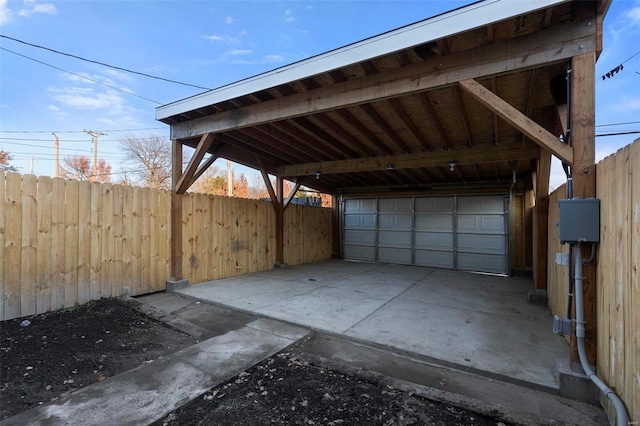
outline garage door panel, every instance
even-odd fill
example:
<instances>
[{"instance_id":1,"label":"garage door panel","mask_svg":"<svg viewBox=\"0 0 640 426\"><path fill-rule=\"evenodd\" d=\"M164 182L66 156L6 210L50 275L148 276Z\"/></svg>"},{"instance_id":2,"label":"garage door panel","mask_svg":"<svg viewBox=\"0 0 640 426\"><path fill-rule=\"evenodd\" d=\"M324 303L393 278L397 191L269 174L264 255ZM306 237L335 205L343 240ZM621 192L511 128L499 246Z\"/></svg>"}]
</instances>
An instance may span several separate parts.
<instances>
[{"instance_id":1,"label":"garage door panel","mask_svg":"<svg viewBox=\"0 0 640 426\"><path fill-rule=\"evenodd\" d=\"M345 201L344 206L344 210L345 214L354 213L376 213L376 199L349 199Z\"/></svg>"},{"instance_id":2,"label":"garage door panel","mask_svg":"<svg viewBox=\"0 0 640 426\"><path fill-rule=\"evenodd\" d=\"M415 219L415 229L417 230L434 231L449 232L453 229L454 219L453 214L416 214Z\"/></svg>"},{"instance_id":3,"label":"garage door panel","mask_svg":"<svg viewBox=\"0 0 640 426\"><path fill-rule=\"evenodd\" d=\"M369 229L374 230L376 225L376 215L344 215L344 227L348 229Z\"/></svg>"},{"instance_id":4,"label":"garage door panel","mask_svg":"<svg viewBox=\"0 0 640 426\"><path fill-rule=\"evenodd\" d=\"M502 255L481 254L473 253L459 253L457 258L458 262L457 269L472 271L500 273L504 273L506 269L506 257Z\"/></svg>"},{"instance_id":5,"label":"garage door panel","mask_svg":"<svg viewBox=\"0 0 640 426\"><path fill-rule=\"evenodd\" d=\"M458 198L457 211L461 213L493 213L500 214L504 213L505 207L505 199L501 196L462 196Z\"/></svg>"},{"instance_id":6,"label":"garage door panel","mask_svg":"<svg viewBox=\"0 0 640 426\"><path fill-rule=\"evenodd\" d=\"M412 228L412 214L380 214L378 217L378 227L381 229L386 229L405 230L410 231Z\"/></svg>"},{"instance_id":7,"label":"garage door panel","mask_svg":"<svg viewBox=\"0 0 640 426\"><path fill-rule=\"evenodd\" d=\"M500 233L500 234L504 233L505 227L504 215L460 215L457 219L457 231L460 233L486 233L491 234Z\"/></svg>"},{"instance_id":8,"label":"garage door panel","mask_svg":"<svg viewBox=\"0 0 640 426\"><path fill-rule=\"evenodd\" d=\"M384 231L378 231L378 246L395 247L404 247L411 248L412 242L412 232Z\"/></svg>"},{"instance_id":9,"label":"garage door panel","mask_svg":"<svg viewBox=\"0 0 640 426\"><path fill-rule=\"evenodd\" d=\"M376 261L376 251L375 247L371 246L353 246L344 244L343 253L345 259L354 260L369 261L373 262Z\"/></svg>"},{"instance_id":10,"label":"garage door panel","mask_svg":"<svg viewBox=\"0 0 640 426\"><path fill-rule=\"evenodd\" d=\"M421 197L415 199L415 209L416 213L423 212L429 213L450 212L454 212L454 197Z\"/></svg>"},{"instance_id":11,"label":"garage door panel","mask_svg":"<svg viewBox=\"0 0 640 426\"><path fill-rule=\"evenodd\" d=\"M450 269L454 269L455 266L454 261L454 252L446 252L430 250L415 250L415 265L419 266L443 268Z\"/></svg>"},{"instance_id":12,"label":"garage door panel","mask_svg":"<svg viewBox=\"0 0 640 426\"><path fill-rule=\"evenodd\" d=\"M384 198L379 200L378 207L378 211L381 213L406 213L411 214L413 210L413 203L411 198Z\"/></svg>"},{"instance_id":13,"label":"garage door panel","mask_svg":"<svg viewBox=\"0 0 640 426\"><path fill-rule=\"evenodd\" d=\"M411 265L412 263L412 252L411 248L401 249L395 248L379 247L378 252L378 261L381 262L398 264Z\"/></svg>"},{"instance_id":14,"label":"garage door panel","mask_svg":"<svg viewBox=\"0 0 640 426\"><path fill-rule=\"evenodd\" d=\"M444 250L453 251L454 247L454 237L453 233L437 233L419 232L415 232L415 246L417 250L418 248L425 249L429 249Z\"/></svg>"},{"instance_id":15,"label":"garage door panel","mask_svg":"<svg viewBox=\"0 0 640 426\"><path fill-rule=\"evenodd\" d=\"M374 230L367 231L357 230L344 230L344 243L349 244L370 245L375 246L376 242L376 231Z\"/></svg>"},{"instance_id":16,"label":"garage door panel","mask_svg":"<svg viewBox=\"0 0 640 426\"><path fill-rule=\"evenodd\" d=\"M506 253L506 240L505 236L499 235L466 234L465 234L458 235L458 251L472 253L487 253L505 255Z\"/></svg>"}]
</instances>

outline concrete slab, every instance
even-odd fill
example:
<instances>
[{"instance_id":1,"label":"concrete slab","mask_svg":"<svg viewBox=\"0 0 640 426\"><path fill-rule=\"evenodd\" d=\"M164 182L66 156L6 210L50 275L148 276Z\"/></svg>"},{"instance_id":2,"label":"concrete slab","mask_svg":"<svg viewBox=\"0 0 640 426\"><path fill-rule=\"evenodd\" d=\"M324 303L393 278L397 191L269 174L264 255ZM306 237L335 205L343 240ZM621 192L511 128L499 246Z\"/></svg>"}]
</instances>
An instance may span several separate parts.
<instances>
[{"instance_id":1,"label":"concrete slab","mask_svg":"<svg viewBox=\"0 0 640 426\"><path fill-rule=\"evenodd\" d=\"M554 361L568 353L565 340L552 334L552 319L548 308L527 303L527 292L532 286L532 279L524 277L498 277L447 270L396 265L362 263L332 260L210 282L179 290L181 294L259 315L281 320L415 356L483 374L526 384L537 389L545 389L557 393L558 387L554 372Z\"/></svg>"},{"instance_id":2,"label":"concrete slab","mask_svg":"<svg viewBox=\"0 0 640 426\"><path fill-rule=\"evenodd\" d=\"M336 333L342 333L365 318L384 304L387 300L368 296L367 294L330 287L324 287L299 295L293 296L281 302L258 309L255 313L321 330Z\"/></svg>"},{"instance_id":3,"label":"concrete slab","mask_svg":"<svg viewBox=\"0 0 640 426\"><path fill-rule=\"evenodd\" d=\"M496 409L503 414L512 412L518 416L513 419L515 423L528 424L520 421L523 416L535 416L529 424L554 424L545 419L551 419L568 424L577 424L583 426L597 426L608 423L603 409L594 406L548 393L496 380L492 380L480 375L426 363L386 351L355 344L346 340L322 335L317 335L299 344L294 348L297 356L310 362L349 374L366 374L371 372L383 375L372 379L398 388L393 379L421 386L427 386L443 395L457 395L456 400L448 401L445 397L445 402L450 402L462 407L466 398L487 403L491 406L481 412L489 412ZM433 397L435 393L431 392L428 396ZM409 389L418 394L417 389Z\"/></svg>"},{"instance_id":4,"label":"concrete slab","mask_svg":"<svg viewBox=\"0 0 640 426\"><path fill-rule=\"evenodd\" d=\"M202 300L214 301L238 309L256 311L260 309L280 302L291 297L310 292L321 286L302 281L297 278L295 283L289 282L293 280L283 280L267 278L257 274L247 276L230 278L209 282L176 291L180 294L193 297Z\"/></svg>"},{"instance_id":5,"label":"concrete slab","mask_svg":"<svg viewBox=\"0 0 640 426\"><path fill-rule=\"evenodd\" d=\"M259 320L245 327L207 340L163 358L62 397L54 401L19 414L2 422L3 426L34 424L61 425L102 425L106 424L129 425L148 424L159 419L209 389L231 378L255 364L289 346L308 334L308 330L272 321L265 324L265 320Z\"/></svg>"}]
</instances>

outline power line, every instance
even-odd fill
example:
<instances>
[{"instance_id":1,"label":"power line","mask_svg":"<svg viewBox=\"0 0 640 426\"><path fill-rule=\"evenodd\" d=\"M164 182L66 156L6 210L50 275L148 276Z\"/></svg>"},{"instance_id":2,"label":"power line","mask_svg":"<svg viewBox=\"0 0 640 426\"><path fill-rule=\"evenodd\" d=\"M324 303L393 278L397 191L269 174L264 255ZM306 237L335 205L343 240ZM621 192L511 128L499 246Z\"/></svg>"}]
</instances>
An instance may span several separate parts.
<instances>
[{"instance_id":1,"label":"power line","mask_svg":"<svg viewBox=\"0 0 640 426\"><path fill-rule=\"evenodd\" d=\"M75 76L104 86L124 93L133 96L146 100L159 105L162 105L162 103L122 89L101 82L87 77L76 73L71 72L36 59L26 56L2 47L0 49L16 55L33 61L41 64L70 74Z\"/></svg>"},{"instance_id":2,"label":"power line","mask_svg":"<svg viewBox=\"0 0 640 426\"><path fill-rule=\"evenodd\" d=\"M181 85L206 90L213 90L210 88L191 84L156 76L124 68L111 65L105 63L66 53L42 46L34 44L21 40L0 34L0 37L4 38L30 46L49 51L58 54L70 57L87 62L105 66L114 69L150 78Z\"/></svg>"},{"instance_id":3,"label":"power line","mask_svg":"<svg viewBox=\"0 0 640 426\"><path fill-rule=\"evenodd\" d=\"M160 130L168 129L166 127L155 127L153 128L144 128L122 129L103 129L98 131L101 131L117 132L134 131ZM0 130L0 133L40 133L49 134L53 131L47 130L27 130L23 131L19 130ZM53 132L58 133L84 133L84 130L76 130L58 131L54 130Z\"/></svg>"}]
</instances>

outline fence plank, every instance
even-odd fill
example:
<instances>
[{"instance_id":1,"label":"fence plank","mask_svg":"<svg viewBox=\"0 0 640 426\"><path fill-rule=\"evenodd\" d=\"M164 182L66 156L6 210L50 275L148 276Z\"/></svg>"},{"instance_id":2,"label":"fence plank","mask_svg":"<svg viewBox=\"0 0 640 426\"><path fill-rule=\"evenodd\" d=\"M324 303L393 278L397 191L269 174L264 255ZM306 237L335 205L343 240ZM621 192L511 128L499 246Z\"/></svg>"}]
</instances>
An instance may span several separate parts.
<instances>
[{"instance_id":1,"label":"fence plank","mask_svg":"<svg viewBox=\"0 0 640 426\"><path fill-rule=\"evenodd\" d=\"M79 200L78 217L78 252L77 271L78 303L83 304L92 300L91 281L91 183L86 181L79 182L78 195Z\"/></svg>"},{"instance_id":2,"label":"fence plank","mask_svg":"<svg viewBox=\"0 0 640 426\"><path fill-rule=\"evenodd\" d=\"M157 285L152 289L155 291L162 291L166 289L166 282L169 278L170 270L170 252L169 248L170 230L170 221L171 201L170 192L162 190L157 190L157 204L156 211L157 213L155 235L157 239L158 257L156 268L158 269L157 276Z\"/></svg>"},{"instance_id":3,"label":"fence plank","mask_svg":"<svg viewBox=\"0 0 640 426\"><path fill-rule=\"evenodd\" d=\"M640 287L639 282L640 256L640 143L638 139L630 148L629 172L631 193L630 200L630 220L627 237L630 241L630 262L628 266L630 270L630 282L628 286L629 297L626 298L627 306L626 312L630 314L625 320L625 329L627 333L626 343L627 342L625 359L626 363L624 374L626 378L623 396L635 421L640 421L640 363L637 358L640 353Z\"/></svg>"},{"instance_id":4,"label":"fence plank","mask_svg":"<svg viewBox=\"0 0 640 426\"><path fill-rule=\"evenodd\" d=\"M54 178L52 181L52 198L53 202L51 216L51 276L50 280L51 292L51 308L54 310L65 307L65 278L64 274L65 262L65 228L66 206L65 199L66 181L62 178Z\"/></svg>"},{"instance_id":5,"label":"fence plank","mask_svg":"<svg viewBox=\"0 0 640 426\"><path fill-rule=\"evenodd\" d=\"M122 194L123 199L122 204L122 221L123 225L122 234L122 250L123 266L122 270L123 278L123 294L132 295L133 289L132 251L132 243L134 222L132 217L133 209L133 199L132 201L133 192L131 186L123 186L122 189L123 193Z\"/></svg>"},{"instance_id":6,"label":"fence plank","mask_svg":"<svg viewBox=\"0 0 640 426\"><path fill-rule=\"evenodd\" d=\"M37 202L38 214L38 238L37 242L38 260L36 275L36 313L40 314L51 311L51 283L50 279L52 271L51 266L51 216L53 205L52 181L50 177L41 175L38 179L38 198Z\"/></svg>"},{"instance_id":7,"label":"fence plank","mask_svg":"<svg viewBox=\"0 0 640 426\"><path fill-rule=\"evenodd\" d=\"M113 207L113 186L110 184L103 184L101 197L102 207L102 216L101 214L102 230L101 255L101 297L110 297L112 294L113 266L114 252Z\"/></svg>"},{"instance_id":8,"label":"fence plank","mask_svg":"<svg viewBox=\"0 0 640 426\"><path fill-rule=\"evenodd\" d=\"M139 187L134 187L132 191L132 217L133 223L131 247L132 255L132 296L144 294L142 282L142 195L143 189Z\"/></svg>"},{"instance_id":9,"label":"fence plank","mask_svg":"<svg viewBox=\"0 0 640 426\"><path fill-rule=\"evenodd\" d=\"M37 255L37 213L36 209L37 191L37 178L33 175L24 175L22 180L21 225L21 259L20 282L21 291L20 316L26 316L36 314L36 277Z\"/></svg>"},{"instance_id":10,"label":"fence plank","mask_svg":"<svg viewBox=\"0 0 640 426\"><path fill-rule=\"evenodd\" d=\"M151 188L149 191L149 236L148 234L149 242L149 249L150 253L149 262L149 292L151 292L158 287L158 272L157 268L159 247L158 249L157 230L157 190Z\"/></svg>"},{"instance_id":11,"label":"fence plank","mask_svg":"<svg viewBox=\"0 0 640 426\"><path fill-rule=\"evenodd\" d=\"M90 269L89 273L90 289L90 294L92 301L105 296L102 291L102 243L103 239L102 228L102 184L95 182L90 184L90 232L91 238L89 250L90 252Z\"/></svg>"},{"instance_id":12,"label":"fence plank","mask_svg":"<svg viewBox=\"0 0 640 426\"><path fill-rule=\"evenodd\" d=\"M78 238L79 198L79 182L75 180L67 180L65 187L65 251L64 274L65 289L64 298L64 307L70 307L75 305L78 301L78 249L79 251Z\"/></svg>"},{"instance_id":13,"label":"fence plank","mask_svg":"<svg viewBox=\"0 0 640 426\"><path fill-rule=\"evenodd\" d=\"M6 181L4 172L0 172L0 320L6 319L4 313L5 289L5 277L4 273L5 267L5 255L4 248L5 250L6 216L5 191Z\"/></svg>"},{"instance_id":14,"label":"fence plank","mask_svg":"<svg viewBox=\"0 0 640 426\"><path fill-rule=\"evenodd\" d=\"M142 228L141 226L142 232L141 271L141 286L142 294L150 292L151 286L151 275L150 271L152 258L151 253L151 225L152 221L151 202L151 195L149 190L142 190Z\"/></svg>"},{"instance_id":15,"label":"fence plank","mask_svg":"<svg viewBox=\"0 0 640 426\"><path fill-rule=\"evenodd\" d=\"M123 206L123 185L113 185L113 191L114 195L113 202L114 210L113 214L114 224L114 273L112 289L112 296L119 296L126 293L124 283L123 267L124 269L123 252L124 229Z\"/></svg>"},{"instance_id":16,"label":"fence plank","mask_svg":"<svg viewBox=\"0 0 640 426\"><path fill-rule=\"evenodd\" d=\"M21 308L21 291L20 287L21 283L20 279L21 267L21 231L22 227L21 204L22 203L21 194L22 180L20 174L10 173L6 177L6 205L5 209L6 215L5 248L5 288L4 311L6 318L15 318L20 316Z\"/></svg>"}]
</instances>

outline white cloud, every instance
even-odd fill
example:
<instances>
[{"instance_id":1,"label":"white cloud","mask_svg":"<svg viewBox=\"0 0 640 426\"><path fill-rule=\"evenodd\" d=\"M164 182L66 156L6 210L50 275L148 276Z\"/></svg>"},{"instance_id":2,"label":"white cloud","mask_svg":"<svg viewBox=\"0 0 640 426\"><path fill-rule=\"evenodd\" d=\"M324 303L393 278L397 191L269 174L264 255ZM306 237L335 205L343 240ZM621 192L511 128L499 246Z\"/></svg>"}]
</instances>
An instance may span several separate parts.
<instances>
[{"instance_id":1,"label":"white cloud","mask_svg":"<svg viewBox=\"0 0 640 426\"><path fill-rule=\"evenodd\" d=\"M252 50L250 49L233 49L226 52L226 55L233 56L238 56L247 55L252 53Z\"/></svg>"},{"instance_id":2,"label":"white cloud","mask_svg":"<svg viewBox=\"0 0 640 426\"><path fill-rule=\"evenodd\" d=\"M7 0L0 0L0 26L12 21L12 14L11 10L7 7Z\"/></svg>"},{"instance_id":3,"label":"white cloud","mask_svg":"<svg viewBox=\"0 0 640 426\"><path fill-rule=\"evenodd\" d=\"M611 108L613 111L620 112L629 112L637 110L640 110L640 98L625 98L627 99L622 99L616 102Z\"/></svg>"},{"instance_id":4,"label":"white cloud","mask_svg":"<svg viewBox=\"0 0 640 426\"><path fill-rule=\"evenodd\" d=\"M208 36L203 36L201 37L212 42L223 42L227 44L240 44L240 40L229 36L210 35Z\"/></svg>"},{"instance_id":5,"label":"white cloud","mask_svg":"<svg viewBox=\"0 0 640 426\"><path fill-rule=\"evenodd\" d=\"M132 82L134 79L132 75L128 73L112 69L107 69L104 73L114 78L121 81Z\"/></svg>"},{"instance_id":6,"label":"white cloud","mask_svg":"<svg viewBox=\"0 0 640 426\"><path fill-rule=\"evenodd\" d=\"M631 20L636 22L640 22L640 6L636 6L628 11L627 15Z\"/></svg>"},{"instance_id":7,"label":"white cloud","mask_svg":"<svg viewBox=\"0 0 640 426\"><path fill-rule=\"evenodd\" d=\"M238 20L231 17L226 17L224 21L225 24L232 24L236 22L238 22Z\"/></svg>"},{"instance_id":8,"label":"white cloud","mask_svg":"<svg viewBox=\"0 0 640 426\"><path fill-rule=\"evenodd\" d=\"M264 56L265 63L266 62L272 63L275 62L280 62L284 61L284 57L281 55L271 54Z\"/></svg>"},{"instance_id":9,"label":"white cloud","mask_svg":"<svg viewBox=\"0 0 640 426\"><path fill-rule=\"evenodd\" d=\"M62 104L67 106L85 110L86 109L92 110L101 109L122 109L123 105L125 102L122 96L113 91L109 91L101 93L96 93L90 88L84 88L74 87L54 96L54 99Z\"/></svg>"},{"instance_id":10,"label":"white cloud","mask_svg":"<svg viewBox=\"0 0 640 426\"><path fill-rule=\"evenodd\" d=\"M202 38L212 41L220 41L224 40L223 37L222 37L215 35L211 35L209 36L202 36Z\"/></svg>"},{"instance_id":11,"label":"white cloud","mask_svg":"<svg viewBox=\"0 0 640 426\"><path fill-rule=\"evenodd\" d=\"M293 15L293 11L289 9L287 10L285 10L285 22L291 22L295 21L295 17Z\"/></svg>"},{"instance_id":12,"label":"white cloud","mask_svg":"<svg viewBox=\"0 0 640 426\"><path fill-rule=\"evenodd\" d=\"M42 13L43 14L56 14L57 10L54 4L50 3L40 3L36 0L24 0L24 8L19 11L19 15L23 17L28 17L34 14Z\"/></svg>"},{"instance_id":13,"label":"white cloud","mask_svg":"<svg viewBox=\"0 0 640 426\"><path fill-rule=\"evenodd\" d=\"M58 112L61 110L60 108L54 105L49 105L48 104L47 109L51 111Z\"/></svg>"}]
</instances>

